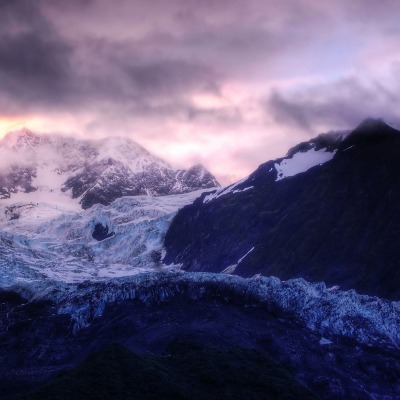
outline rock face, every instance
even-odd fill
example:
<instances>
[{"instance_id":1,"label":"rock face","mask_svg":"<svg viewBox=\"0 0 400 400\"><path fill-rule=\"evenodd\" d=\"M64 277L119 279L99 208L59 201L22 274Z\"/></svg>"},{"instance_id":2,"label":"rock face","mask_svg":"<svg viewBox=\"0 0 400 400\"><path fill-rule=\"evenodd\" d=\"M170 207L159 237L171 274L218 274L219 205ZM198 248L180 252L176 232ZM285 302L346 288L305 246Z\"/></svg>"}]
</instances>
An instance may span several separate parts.
<instances>
[{"instance_id":1,"label":"rock face","mask_svg":"<svg viewBox=\"0 0 400 400\"><path fill-rule=\"evenodd\" d=\"M103 226L101 223L97 223L96 225L95 223L94 229L92 235L93 238L98 241L101 241L112 237L115 236L115 232L109 232L109 230L108 225Z\"/></svg>"},{"instance_id":2,"label":"rock face","mask_svg":"<svg viewBox=\"0 0 400 400\"><path fill-rule=\"evenodd\" d=\"M248 279L221 274L193 273L153 273L95 283L67 284L42 281L29 284L22 282L5 291L0 291L0 391L6 394L37 386L42 381L62 369L74 367L88 354L110 343L120 343L139 353L167 354L171 343L189 339L202 345L225 349L240 347L270 354L275 360L287 368L304 384L324 400L350 399L397 399L400 390L399 335L398 327L400 320L399 304L372 297L358 295L353 291L345 292L329 289L322 284L310 284L301 279L283 282L276 278L258 278Z\"/></svg>"},{"instance_id":3,"label":"rock face","mask_svg":"<svg viewBox=\"0 0 400 400\"><path fill-rule=\"evenodd\" d=\"M9 198L19 193L39 192L64 194L78 200L84 209L89 208L96 204L108 205L116 199L123 196L146 195L158 196L183 193L220 186L215 178L201 165L197 165L187 170L175 170L164 161L154 156L135 142L127 138L112 138L97 140L78 140L74 138L54 135L39 135L27 130L11 132L0 141L0 153L2 160L0 171L0 199Z\"/></svg>"},{"instance_id":4,"label":"rock face","mask_svg":"<svg viewBox=\"0 0 400 400\"><path fill-rule=\"evenodd\" d=\"M183 208L174 219L165 239L166 255L163 262L179 264L187 271L206 271L234 273L246 277L257 274L277 276L282 279L301 277L310 281L321 281L347 289L353 288L360 292L393 299L400 299L400 275L399 268L400 250L397 239L400 228L400 213L398 205L400 200L400 132L381 120L366 120L352 132L325 134L292 148L286 157L263 164L247 178L229 187L203 195L192 204Z\"/></svg>"}]
</instances>

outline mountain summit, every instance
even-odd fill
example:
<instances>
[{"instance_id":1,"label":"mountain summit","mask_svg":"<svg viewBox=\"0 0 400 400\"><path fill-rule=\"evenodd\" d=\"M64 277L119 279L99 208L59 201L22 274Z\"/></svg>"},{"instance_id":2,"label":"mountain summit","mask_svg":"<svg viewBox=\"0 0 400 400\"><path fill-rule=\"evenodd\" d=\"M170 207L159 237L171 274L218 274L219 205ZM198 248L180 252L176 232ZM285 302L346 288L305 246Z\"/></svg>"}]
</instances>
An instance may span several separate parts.
<instances>
[{"instance_id":1,"label":"mountain summit","mask_svg":"<svg viewBox=\"0 0 400 400\"><path fill-rule=\"evenodd\" d=\"M264 163L248 177L228 187L204 194L192 204L179 211L166 235L165 244L167 250L164 263L182 264L185 270L233 273L247 277L259 274L276 276L283 279L300 277L310 281L324 281L328 284L393 299L400 299L400 277L399 268L400 250L397 239L400 229L399 203L400 199L400 132L382 120L367 119L351 132L329 132L291 148L286 157Z\"/></svg>"},{"instance_id":2,"label":"mountain summit","mask_svg":"<svg viewBox=\"0 0 400 400\"><path fill-rule=\"evenodd\" d=\"M154 156L141 146L130 139L118 137L95 140L83 140L55 135L41 135L25 129L7 134L0 142L0 199L15 197L20 193L40 192L51 193L65 199L67 197L77 199L85 210L95 204L108 205L117 198L128 195L164 195L185 193L197 190L218 187L219 185L215 178L201 165L196 165L187 170L175 170L166 162Z\"/></svg>"}]
</instances>

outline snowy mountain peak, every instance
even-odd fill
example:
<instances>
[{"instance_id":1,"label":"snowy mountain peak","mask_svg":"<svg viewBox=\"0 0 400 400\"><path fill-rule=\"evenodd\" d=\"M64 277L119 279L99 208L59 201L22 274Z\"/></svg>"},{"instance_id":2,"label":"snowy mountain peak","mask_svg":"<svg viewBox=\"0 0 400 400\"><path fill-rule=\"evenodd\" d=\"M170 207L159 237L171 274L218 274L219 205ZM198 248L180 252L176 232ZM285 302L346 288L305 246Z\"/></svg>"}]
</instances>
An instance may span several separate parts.
<instances>
[{"instance_id":1,"label":"snowy mountain peak","mask_svg":"<svg viewBox=\"0 0 400 400\"><path fill-rule=\"evenodd\" d=\"M372 139L372 142L379 141L388 137L397 136L400 131L391 124L386 122L382 119L376 119L368 118L361 122L351 133L347 139L350 141L359 141L368 142Z\"/></svg>"},{"instance_id":2,"label":"snowy mountain peak","mask_svg":"<svg viewBox=\"0 0 400 400\"><path fill-rule=\"evenodd\" d=\"M392 126L382 118L367 118L361 122L356 128L353 132L362 131L370 131L374 130L375 135L377 132L378 134L382 131L382 127L384 129L388 127L394 129L398 130Z\"/></svg>"},{"instance_id":3,"label":"snowy mountain peak","mask_svg":"<svg viewBox=\"0 0 400 400\"><path fill-rule=\"evenodd\" d=\"M39 146L44 139L44 137L40 135L34 133L26 128L22 128L22 129L14 131L7 133L1 141L1 147L11 149L18 151L25 149L30 149Z\"/></svg>"},{"instance_id":4,"label":"snowy mountain peak","mask_svg":"<svg viewBox=\"0 0 400 400\"><path fill-rule=\"evenodd\" d=\"M119 137L111 137L92 142L93 147L97 149L98 153L101 158L110 158L129 165L132 170L136 170L141 173L145 168L146 163L149 161L159 164L166 168L172 168L169 164L153 155L140 145L129 138Z\"/></svg>"},{"instance_id":5,"label":"snowy mountain peak","mask_svg":"<svg viewBox=\"0 0 400 400\"><path fill-rule=\"evenodd\" d=\"M203 167L195 166L187 170L175 170L166 162L150 153L140 145L128 138L114 137L95 140L83 140L66 136L37 134L27 129L8 133L0 142L0 153L2 157L0 164L0 199L13 198L22 193L41 192L77 199L84 209L98 203L107 205L119 197L129 195L165 195L182 193L219 186L214 177Z\"/></svg>"},{"instance_id":6,"label":"snowy mountain peak","mask_svg":"<svg viewBox=\"0 0 400 400\"><path fill-rule=\"evenodd\" d=\"M330 152L337 150L340 144L351 132L351 130L343 130L341 131L330 131L326 133L322 133L306 142L302 142L291 148L288 152L285 158L293 157L294 154L301 152L307 152L313 149L316 151L323 150Z\"/></svg>"}]
</instances>

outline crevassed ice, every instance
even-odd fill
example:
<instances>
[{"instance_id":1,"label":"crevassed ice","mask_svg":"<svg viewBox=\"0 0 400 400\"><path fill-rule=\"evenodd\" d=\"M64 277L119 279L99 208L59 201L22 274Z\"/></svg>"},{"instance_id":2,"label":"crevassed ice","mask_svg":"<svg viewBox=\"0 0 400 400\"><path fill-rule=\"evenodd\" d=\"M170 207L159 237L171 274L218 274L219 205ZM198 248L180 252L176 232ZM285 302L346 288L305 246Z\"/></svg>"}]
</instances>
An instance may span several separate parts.
<instances>
[{"instance_id":1,"label":"crevassed ice","mask_svg":"<svg viewBox=\"0 0 400 400\"><path fill-rule=\"evenodd\" d=\"M75 332L90 324L94 317L102 316L105 304L130 299L137 299L148 304L159 304L179 294L190 299L200 299L215 293L216 284L220 293L229 298L237 296L245 301L249 294L253 296L250 304L256 301L265 306L267 311L270 307L285 313L289 312L298 322L322 336L320 345L328 345L338 335L353 338L358 342L373 346L400 348L400 302L393 302L375 297L357 294L354 290L346 291L337 290L333 291L327 289L324 283L309 283L302 279L283 281L275 277L258 277L249 279L227 274L168 272L170 273L154 272L88 284L84 286L67 285L49 281L30 284L30 290L23 281L15 289L21 293L29 291L32 296L44 299L50 299L57 303L58 313L71 315Z\"/></svg>"},{"instance_id":2,"label":"crevassed ice","mask_svg":"<svg viewBox=\"0 0 400 400\"><path fill-rule=\"evenodd\" d=\"M125 197L115 200L110 206L96 205L89 209L83 210L66 203L59 203L55 192L47 198L48 202L43 201L35 203L23 202L13 203L11 198L0 203L0 286L9 286L20 281L49 280L68 282L80 282L86 280L100 280L112 277L128 276L169 267L162 267L153 258L153 252L162 250L164 236L173 217L179 208L194 201L204 190L184 194L156 197L141 196ZM114 233L114 236L99 242L93 239L92 233L96 223L100 223ZM12 212L18 215L18 219L9 219Z\"/></svg>"}]
</instances>

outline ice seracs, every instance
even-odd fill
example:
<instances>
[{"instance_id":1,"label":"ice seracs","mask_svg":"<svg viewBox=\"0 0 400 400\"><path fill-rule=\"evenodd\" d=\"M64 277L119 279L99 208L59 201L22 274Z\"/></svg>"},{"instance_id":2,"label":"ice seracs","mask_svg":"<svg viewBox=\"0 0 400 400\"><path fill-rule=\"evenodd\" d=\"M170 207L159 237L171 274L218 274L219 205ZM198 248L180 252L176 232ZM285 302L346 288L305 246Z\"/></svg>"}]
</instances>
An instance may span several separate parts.
<instances>
[{"instance_id":1,"label":"ice seracs","mask_svg":"<svg viewBox=\"0 0 400 400\"><path fill-rule=\"evenodd\" d=\"M113 277L134 275L140 272L175 268L162 266L160 262L164 236L171 220L179 208L191 202L203 192L198 191L185 194L155 197L148 196L126 197L118 199L109 206L97 205L87 210L81 210L77 204L72 202L60 203L55 196L55 204L48 201L26 203L22 202L14 203L9 199L0 204L0 286L8 286L20 281L32 282L37 279L70 282L80 282L86 280L99 280ZM109 228L104 240L95 240L94 234L98 225Z\"/></svg>"},{"instance_id":2,"label":"ice seracs","mask_svg":"<svg viewBox=\"0 0 400 400\"><path fill-rule=\"evenodd\" d=\"M354 290L344 291L329 291L323 283L309 283L302 279L283 281L275 277L242 278L235 275L202 273L188 273L172 271L144 273L124 278L111 279L99 282L75 284L46 281L27 283L22 281L14 285L12 289L23 294L29 300L49 300L55 303L58 313L71 315L74 333L92 324L94 318L102 316L107 305L128 300L136 300L148 305L166 303L178 296L197 301L211 297L223 298L225 302L239 302L244 307L263 307L265 311L290 315L293 321L320 335L320 345L324 346L334 344L338 337L346 337L365 345L399 350L400 344L400 332L398 328L400 321L400 303L380 299L376 297L357 294Z\"/></svg>"}]
</instances>

